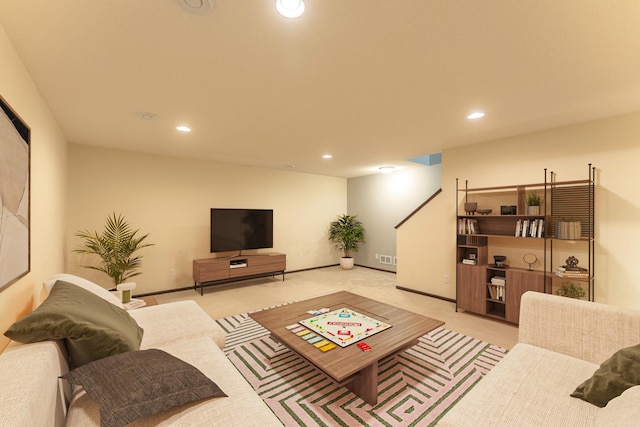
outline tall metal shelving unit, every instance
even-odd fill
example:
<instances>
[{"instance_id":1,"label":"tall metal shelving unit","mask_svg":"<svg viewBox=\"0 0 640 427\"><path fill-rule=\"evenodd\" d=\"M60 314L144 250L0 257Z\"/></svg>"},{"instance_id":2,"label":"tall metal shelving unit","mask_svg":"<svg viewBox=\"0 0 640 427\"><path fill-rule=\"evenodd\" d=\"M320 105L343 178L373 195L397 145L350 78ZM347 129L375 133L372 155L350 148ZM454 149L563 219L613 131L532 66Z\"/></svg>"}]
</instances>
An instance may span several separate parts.
<instances>
[{"instance_id":1,"label":"tall metal shelving unit","mask_svg":"<svg viewBox=\"0 0 640 427\"><path fill-rule=\"evenodd\" d=\"M552 171L548 173L545 168L545 194L549 203L545 203L547 229L545 233L545 250L544 255L545 277L545 292L554 294L554 282L563 281L577 282L582 286L586 287L587 299L593 302L595 298L595 168L589 163L588 168L588 178L584 180L567 181L557 182L557 174ZM586 277L560 277L555 273L560 262L554 258L554 250L558 253L562 244L567 251L567 243L575 246L577 254L581 256L586 252L587 262L580 261L579 266L586 269ZM558 223L562 220L581 223L581 235L570 238L559 236Z\"/></svg>"}]
</instances>

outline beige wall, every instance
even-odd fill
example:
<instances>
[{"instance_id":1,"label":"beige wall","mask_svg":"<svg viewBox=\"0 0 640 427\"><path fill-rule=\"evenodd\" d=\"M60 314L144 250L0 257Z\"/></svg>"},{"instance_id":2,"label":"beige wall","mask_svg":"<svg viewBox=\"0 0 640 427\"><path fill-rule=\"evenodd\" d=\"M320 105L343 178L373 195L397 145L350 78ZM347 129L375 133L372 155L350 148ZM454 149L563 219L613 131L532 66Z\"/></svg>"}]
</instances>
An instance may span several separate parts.
<instances>
[{"instance_id":1,"label":"beige wall","mask_svg":"<svg viewBox=\"0 0 640 427\"><path fill-rule=\"evenodd\" d=\"M63 269L63 254L61 250L64 240L66 193L66 142L56 122L42 99L1 26L0 28L0 93L7 103L12 107L31 129L31 225L30 229L31 259L31 273L0 291L0 329L4 332L11 323L31 310L39 300L42 281L47 277ZM0 349L4 348L9 341L1 334L0 339Z\"/></svg>"},{"instance_id":2,"label":"beige wall","mask_svg":"<svg viewBox=\"0 0 640 427\"><path fill-rule=\"evenodd\" d=\"M109 278L102 273L80 267L92 260L71 251L82 243L75 235L76 230L85 229L102 231L107 215L113 212L122 213L134 229L150 234L148 240L156 245L142 250L142 275L134 278L138 294L180 288L192 285L192 259L212 257L209 251L209 210L213 207L274 209L274 251L287 253L287 270L296 270L338 263L338 256L327 240L328 223L338 214L346 211L347 197L346 179L284 171L226 165L212 162L112 150L69 144L69 200L65 254L67 271L89 278L106 287L112 286ZM175 269L175 277L170 276L170 269Z\"/></svg>"},{"instance_id":3,"label":"beige wall","mask_svg":"<svg viewBox=\"0 0 640 427\"><path fill-rule=\"evenodd\" d=\"M595 296L597 301L628 307L638 307L640 303L640 280L634 260L640 239L640 192L638 188L640 149L640 113L636 113L449 150L443 152L443 192L433 207L429 207L414 217L409 225L397 233L399 253L404 262L399 265L398 282L402 286L451 298L455 298L455 178L468 179L470 187L482 187L506 184L535 183L544 181L544 168L557 173L559 181L587 178L588 162L596 167L596 197ZM513 246L513 259L518 261L524 249ZM509 250L514 244L502 243L501 252ZM450 284L444 284L444 275L450 275Z\"/></svg>"}]
</instances>

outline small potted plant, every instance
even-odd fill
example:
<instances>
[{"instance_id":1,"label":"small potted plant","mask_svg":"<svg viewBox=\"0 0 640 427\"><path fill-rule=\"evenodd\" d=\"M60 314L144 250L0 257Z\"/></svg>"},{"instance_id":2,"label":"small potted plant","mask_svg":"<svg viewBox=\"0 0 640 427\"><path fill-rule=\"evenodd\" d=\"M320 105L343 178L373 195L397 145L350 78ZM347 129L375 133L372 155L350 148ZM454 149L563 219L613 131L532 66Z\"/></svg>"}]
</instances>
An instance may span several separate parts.
<instances>
[{"instance_id":1,"label":"small potted plant","mask_svg":"<svg viewBox=\"0 0 640 427\"><path fill-rule=\"evenodd\" d=\"M328 240L336 244L336 248L343 252L343 256L340 261L341 268L346 269L352 269L354 265L354 260L350 253L357 251L360 243L364 242L365 235L365 231L362 224L355 215L345 215L338 216L336 220L330 223Z\"/></svg>"},{"instance_id":2,"label":"small potted plant","mask_svg":"<svg viewBox=\"0 0 640 427\"><path fill-rule=\"evenodd\" d=\"M560 296L577 299L583 299L586 295L586 291L581 287L571 282L566 282L561 285L561 287L556 290L555 294Z\"/></svg>"},{"instance_id":3,"label":"small potted plant","mask_svg":"<svg viewBox=\"0 0 640 427\"><path fill-rule=\"evenodd\" d=\"M83 267L103 272L112 278L116 287L130 278L142 274L136 269L140 268L142 255L133 256L140 249L154 245L145 241L149 234L137 236L138 230L133 230L124 218L120 215L113 214L107 218L105 228L101 234L95 231L91 232L87 230L79 231L75 234L84 240L84 245L74 250L75 253L96 255L102 260L96 265L83 265Z\"/></svg>"},{"instance_id":4,"label":"small potted plant","mask_svg":"<svg viewBox=\"0 0 640 427\"><path fill-rule=\"evenodd\" d=\"M526 195L525 202L527 206L527 215L540 215L540 204L541 200L540 195L534 192L531 192Z\"/></svg>"}]
</instances>

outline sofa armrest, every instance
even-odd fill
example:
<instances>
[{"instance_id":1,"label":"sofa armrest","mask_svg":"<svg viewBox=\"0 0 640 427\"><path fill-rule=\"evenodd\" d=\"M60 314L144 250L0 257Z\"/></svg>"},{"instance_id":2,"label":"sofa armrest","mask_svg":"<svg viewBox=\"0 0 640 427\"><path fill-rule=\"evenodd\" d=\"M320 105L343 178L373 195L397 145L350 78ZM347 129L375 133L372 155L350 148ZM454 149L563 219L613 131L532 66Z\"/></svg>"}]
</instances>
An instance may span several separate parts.
<instances>
[{"instance_id":1,"label":"sofa armrest","mask_svg":"<svg viewBox=\"0 0 640 427\"><path fill-rule=\"evenodd\" d=\"M67 400L70 395L70 387L67 382L59 380L58 377L69 371L66 361L66 353L63 349L63 343L56 341L44 341L30 344L20 344L13 342L0 356L0 426L6 426L63 427L65 423Z\"/></svg>"},{"instance_id":2,"label":"sofa armrest","mask_svg":"<svg viewBox=\"0 0 640 427\"><path fill-rule=\"evenodd\" d=\"M524 294L521 301L519 331L519 342L530 344L598 364L610 357L614 352L622 348L638 344L640 340L640 311L598 303L579 300L531 291Z\"/></svg>"}]
</instances>

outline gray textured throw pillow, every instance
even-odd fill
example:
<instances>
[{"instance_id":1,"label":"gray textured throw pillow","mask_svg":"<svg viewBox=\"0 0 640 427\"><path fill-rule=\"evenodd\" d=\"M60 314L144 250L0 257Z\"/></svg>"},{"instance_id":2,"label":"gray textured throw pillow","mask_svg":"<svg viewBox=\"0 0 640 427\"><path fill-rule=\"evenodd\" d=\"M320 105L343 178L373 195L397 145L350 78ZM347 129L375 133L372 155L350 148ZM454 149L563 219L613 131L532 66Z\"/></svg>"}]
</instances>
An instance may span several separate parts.
<instances>
[{"instance_id":1,"label":"gray textured throw pillow","mask_svg":"<svg viewBox=\"0 0 640 427\"><path fill-rule=\"evenodd\" d=\"M226 397L225 393L211 380L195 367L159 349L150 349L120 354L89 363L60 377L76 385L82 385L87 393L100 407L101 427L121 427L142 417L149 416L168 409L191 402L214 397Z\"/></svg>"}]
</instances>

